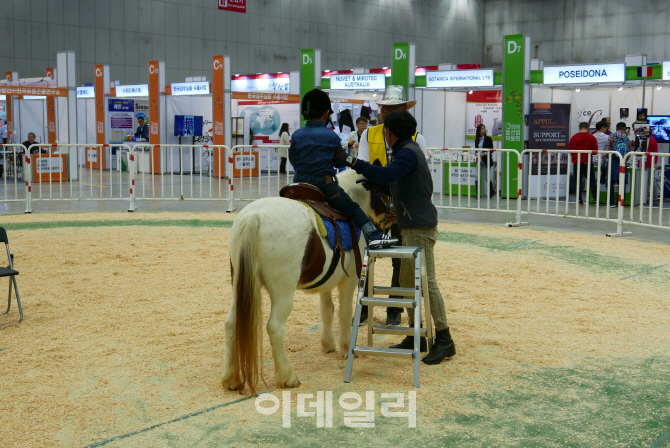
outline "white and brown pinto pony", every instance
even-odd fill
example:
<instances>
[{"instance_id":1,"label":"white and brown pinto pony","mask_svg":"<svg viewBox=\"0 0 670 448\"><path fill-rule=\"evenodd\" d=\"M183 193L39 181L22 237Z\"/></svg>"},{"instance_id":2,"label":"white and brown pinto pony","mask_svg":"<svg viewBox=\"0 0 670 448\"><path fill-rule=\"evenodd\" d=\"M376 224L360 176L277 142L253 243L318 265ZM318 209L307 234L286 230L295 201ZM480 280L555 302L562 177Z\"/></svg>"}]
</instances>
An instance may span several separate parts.
<instances>
[{"instance_id":1,"label":"white and brown pinto pony","mask_svg":"<svg viewBox=\"0 0 670 448\"><path fill-rule=\"evenodd\" d=\"M331 293L336 287L339 292L339 348L341 357L348 357L350 341L353 295L357 288L358 280L353 251L345 252L344 271L338 259L334 270L331 264L335 253L330 247L327 239L320 236L314 211L302 204L287 198L272 197L258 200L245 207L234 221L230 243L232 286L231 304L225 323L225 357L222 383L225 388L241 391L247 384L253 394L259 378L259 360L262 336L261 331L261 285L267 289L271 302L271 311L267 326L275 367L275 379L278 387L298 387L300 383L289 362L284 345L286 322L292 308L295 290L300 289L319 294L323 329L321 344L325 353L337 351L333 335L334 306ZM373 221L379 222L386 215L386 208L375 206L373 211L373 194L355 182L362 177L349 169L338 175L339 184ZM365 241L361 234L358 243L362 254L365 247Z\"/></svg>"}]
</instances>

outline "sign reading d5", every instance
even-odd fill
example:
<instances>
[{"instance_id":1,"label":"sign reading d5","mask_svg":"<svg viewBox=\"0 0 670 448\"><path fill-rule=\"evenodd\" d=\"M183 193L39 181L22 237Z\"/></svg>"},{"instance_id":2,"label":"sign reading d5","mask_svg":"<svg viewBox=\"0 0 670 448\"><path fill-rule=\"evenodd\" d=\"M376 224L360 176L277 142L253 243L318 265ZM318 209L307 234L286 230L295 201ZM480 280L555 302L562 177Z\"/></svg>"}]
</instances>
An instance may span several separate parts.
<instances>
[{"instance_id":1,"label":"sign reading d5","mask_svg":"<svg viewBox=\"0 0 670 448\"><path fill-rule=\"evenodd\" d=\"M315 84L314 56L314 49L302 49L301 54L300 88L300 95L301 103L302 105L302 100L306 93L314 89ZM301 127L305 126L306 121L302 115L302 109L301 111Z\"/></svg>"}]
</instances>

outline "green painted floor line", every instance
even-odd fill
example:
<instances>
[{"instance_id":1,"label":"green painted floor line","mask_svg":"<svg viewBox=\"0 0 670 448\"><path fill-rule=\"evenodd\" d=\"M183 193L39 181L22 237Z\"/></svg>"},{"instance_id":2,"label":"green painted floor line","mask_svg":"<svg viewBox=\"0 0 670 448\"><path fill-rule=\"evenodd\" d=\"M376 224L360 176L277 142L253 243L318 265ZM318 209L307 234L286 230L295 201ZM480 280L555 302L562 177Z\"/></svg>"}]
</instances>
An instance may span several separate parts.
<instances>
[{"instance_id":1,"label":"green painted floor line","mask_svg":"<svg viewBox=\"0 0 670 448\"><path fill-rule=\"evenodd\" d=\"M534 241L533 241L526 243L516 244L499 250L504 250L528 245L536 243L540 241L541 240L536 240ZM500 249L495 249L491 251L497 251Z\"/></svg>"},{"instance_id":2,"label":"green painted floor line","mask_svg":"<svg viewBox=\"0 0 670 448\"><path fill-rule=\"evenodd\" d=\"M439 241L456 244L462 244L487 249L491 252L514 248L531 252L536 255L550 259L560 260L568 264L586 268L600 273L617 272L626 276L632 276L646 270L662 267L620 257L601 254L587 248L568 246L558 246L543 244L537 240L508 238L479 235L457 232L439 232L438 237Z\"/></svg>"},{"instance_id":3,"label":"green painted floor line","mask_svg":"<svg viewBox=\"0 0 670 448\"><path fill-rule=\"evenodd\" d=\"M647 447L649 448L665 448L669 446L670 446L670 431L669 431L663 435L653 443L652 444Z\"/></svg>"},{"instance_id":4,"label":"green painted floor line","mask_svg":"<svg viewBox=\"0 0 670 448\"><path fill-rule=\"evenodd\" d=\"M131 219L127 220L104 220L82 221L60 221L42 222L20 223L10 223L2 225L7 231L20 230L32 230L62 228L91 227L143 226L154 227L165 227L169 226L186 227L218 227L229 228L233 226L233 221L219 220L185 219Z\"/></svg>"},{"instance_id":5,"label":"green painted floor line","mask_svg":"<svg viewBox=\"0 0 670 448\"><path fill-rule=\"evenodd\" d=\"M625 280L647 273L656 269L670 265L670 263L666 263L666 264L654 267L643 271L633 275L623 278L621 279L624 280Z\"/></svg>"},{"instance_id":6,"label":"green painted floor line","mask_svg":"<svg viewBox=\"0 0 670 448\"><path fill-rule=\"evenodd\" d=\"M210 412L214 410L222 408L245 401L255 397L255 395L249 395L249 396L203 409L203 410L195 412L182 416L135 431L118 436L83 447L86 448L93 448L102 446L130 437L153 430L160 427Z\"/></svg>"}]
</instances>

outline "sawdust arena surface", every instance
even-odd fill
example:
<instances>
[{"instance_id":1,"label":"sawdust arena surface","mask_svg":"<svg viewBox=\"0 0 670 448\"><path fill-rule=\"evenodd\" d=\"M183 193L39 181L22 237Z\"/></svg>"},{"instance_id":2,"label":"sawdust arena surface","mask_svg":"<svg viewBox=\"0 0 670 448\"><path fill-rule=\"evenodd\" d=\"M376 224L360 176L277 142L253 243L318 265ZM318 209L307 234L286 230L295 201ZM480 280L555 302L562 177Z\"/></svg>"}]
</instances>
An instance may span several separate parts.
<instances>
[{"instance_id":1,"label":"sawdust arena surface","mask_svg":"<svg viewBox=\"0 0 670 448\"><path fill-rule=\"evenodd\" d=\"M346 363L337 353L321 353L318 297L298 291L285 335L288 356L303 385L290 391L290 429L280 411L267 416L255 411L255 397L221 389L224 326L231 290L227 248L233 215L184 213L136 214L88 214L3 216L1 225L8 229L25 315L22 324L0 327L0 447L165 447L302 446L625 447L667 446L670 442L670 347L667 323L670 319L670 251L666 245L559 232L457 224L439 224L440 240L436 247L438 280L445 302L458 355L438 366L421 366L421 387L416 390L417 428L408 428L408 420L381 415L382 393L407 393L413 390L411 361L393 358L356 358L351 383L343 383ZM347 428L338 399L344 392L358 392L365 400L365 391L373 392L374 428ZM321 391L333 391L332 427L318 428L316 418L298 416L297 395ZM268 385L260 388L282 400L282 392L273 385L273 362L265 333L263 368ZM377 284L390 284L391 263L386 259L377 264ZM387 346L399 338L375 334L375 345ZM268 296L264 293L264 319L269 315ZM375 320L383 324L384 310L376 310ZM366 326L358 333L361 344L366 339ZM9 318L18 316L14 303Z\"/></svg>"}]
</instances>

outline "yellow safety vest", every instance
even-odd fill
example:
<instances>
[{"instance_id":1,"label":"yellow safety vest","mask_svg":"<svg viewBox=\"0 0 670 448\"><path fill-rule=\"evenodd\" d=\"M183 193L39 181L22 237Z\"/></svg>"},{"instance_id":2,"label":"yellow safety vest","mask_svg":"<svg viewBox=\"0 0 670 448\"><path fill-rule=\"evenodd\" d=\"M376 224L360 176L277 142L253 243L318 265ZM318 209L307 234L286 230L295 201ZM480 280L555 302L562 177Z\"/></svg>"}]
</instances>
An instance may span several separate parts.
<instances>
[{"instance_id":1,"label":"yellow safety vest","mask_svg":"<svg viewBox=\"0 0 670 448\"><path fill-rule=\"evenodd\" d=\"M386 144L383 131L385 125L381 124L368 129L368 136L369 159L370 163L374 163L374 161L378 159L381 163L382 166L388 166ZM413 137L414 142L419 132L416 132Z\"/></svg>"}]
</instances>

